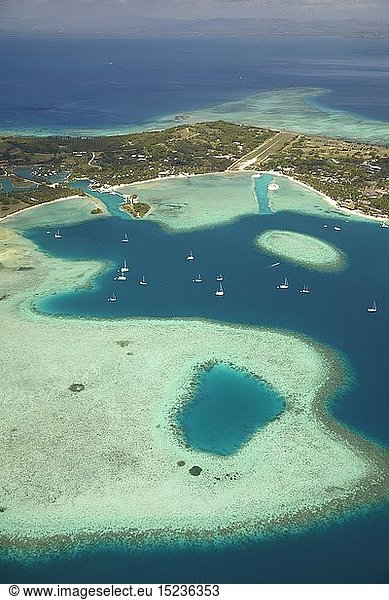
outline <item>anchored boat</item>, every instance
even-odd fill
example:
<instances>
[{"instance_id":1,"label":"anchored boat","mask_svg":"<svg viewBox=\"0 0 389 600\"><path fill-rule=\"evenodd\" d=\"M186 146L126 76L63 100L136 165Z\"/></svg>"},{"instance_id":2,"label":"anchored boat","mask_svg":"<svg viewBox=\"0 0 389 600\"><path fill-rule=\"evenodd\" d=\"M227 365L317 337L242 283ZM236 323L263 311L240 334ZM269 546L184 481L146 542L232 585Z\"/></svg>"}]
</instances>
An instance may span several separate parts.
<instances>
[{"instance_id":1,"label":"anchored boat","mask_svg":"<svg viewBox=\"0 0 389 600\"><path fill-rule=\"evenodd\" d=\"M284 282L278 285L277 288L280 289L288 289L289 287L288 279L285 276Z\"/></svg>"},{"instance_id":2,"label":"anchored boat","mask_svg":"<svg viewBox=\"0 0 389 600\"><path fill-rule=\"evenodd\" d=\"M375 299L372 304L372 305L367 308L367 312L372 313L373 313L377 312L378 308Z\"/></svg>"},{"instance_id":3,"label":"anchored boat","mask_svg":"<svg viewBox=\"0 0 389 600\"><path fill-rule=\"evenodd\" d=\"M224 289L221 283L220 282L218 290L217 290L213 293L217 296L224 296L225 292L224 293Z\"/></svg>"}]
</instances>

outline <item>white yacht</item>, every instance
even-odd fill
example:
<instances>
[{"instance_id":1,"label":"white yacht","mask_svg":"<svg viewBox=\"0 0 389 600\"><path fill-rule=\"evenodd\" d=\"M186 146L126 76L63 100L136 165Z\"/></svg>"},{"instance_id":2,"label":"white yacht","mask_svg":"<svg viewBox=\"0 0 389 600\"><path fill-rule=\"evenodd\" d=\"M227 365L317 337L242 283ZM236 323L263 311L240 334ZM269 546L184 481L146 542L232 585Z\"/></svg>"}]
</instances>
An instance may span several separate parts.
<instances>
[{"instance_id":1,"label":"white yacht","mask_svg":"<svg viewBox=\"0 0 389 600\"><path fill-rule=\"evenodd\" d=\"M270 182L272 183L269 183L267 189L270 191L277 191L279 189L279 185L274 181Z\"/></svg>"},{"instance_id":2,"label":"white yacht","mask_svg":"<svg viewBox=\"0 0 389 600\"><path fill-rule=\"evenodd\" d=\"M186 258L186 260L194 260L195 258L191 250L189 254Z\"/></svg>"},{"instance_id":3,"label":"white yacht","mask_svg":"<svg viewBox=\"0 0 389 600\"><path fill-rule=\"evenodd\" d=\"M110 297L106 300L109 302L116 302L117 300L117 298L114 292L112 292Z\"/></svg>"},{"instance_id":4,"label":"white yacht","mask_svg":"<svg viewBox=\"0 0 389 600\"><path fill-rule=\"evenodd\" d=\"M288 289L289 287L288 279L285 276L284 282L278 285L277 288L280 289Z\"/></svg>"},{"instance_id":5,"label":"white yacht","mask_svg":"<svg viewBox=\"0 0 389 600\"><path fill-rule=\"evenodd\" d=\"M341 227L338 223L337 225L335 225L333 229L335 230L333 231L341 231Z\"/></svg>"},{"instance_id":6,"label":"white yacht","mask_svg":"<svg viewBox=\"0 0 389 600\"><path fill-rule=\"evenodd\" d=\"M54 234L54 238L56 239L60 239L62 236L60 230L61 229L57 229Z\"/></svg>"},{"instance_id":7,"label":"white yacht","mask_svg":"<svg viewBox=\"0 0 389 600\"><path fill-rule=\"evenodd\" d=\"M378 308L375 300L374 300L371 306L367 308L367 312L372 313L377 312Z\"/></svg>"},{"instance_id":8,"label":"white yacht","mask_svg":"<svg viewBox=\"0 0 389 600\"><path fill-rule=\"evenodd\" d=\"M216 277L216 281L219 282L224 280L224 277L222 273L218 274Z\"/></svg>"},{"instance_id":9,"label":"white yacht","mask_svg":"<svg viewBox=\"0 0 389 600\"><path fill-rule=\"evenodd\" d=\"M128 237L127 233L125 233L121 241L124 243L128 243L129 239L128 241Z\"/></svg>"},{"instance_id":10,"label":"white yacht","mask_svg":"<svg viewBox=\"0 0 389 600\"><path fill-rule=\"evenodd\" d=\"M122 266L120 270L123 274L124 273L129 271L129 267L128 266L126 260L123 260Z\"/></svg>"},{"instance_id":11,"label":"white yacht","mask_svg":"<svg viewBox=\"0 0 389 600\"><path fill-rule=\"evenodd\" d=\"M221 283L219 285L219 289L214 292L215 295L218 296L224 296L225 292L224 293L224 289Z\"/></svg>"},{"instance_id":12,"label":"white yacht","mask_svg":"<svg viewBox=\"0 0 389 600\"><path fill-rule=\"evenodd\" d=\"M51 234L51 230L47 230L46 232L47 234Z\"/></svg>"},{"instance_id":13,"label":"white yacht","mask_svg":"<svg viewBox=\"0 0 389 600\"><path fill-rule=\"evenodd\" d=\"M304 285L302 289L301 288L300 293L309 294L310 292L309 287L308 285Z\"/></svg>"},{"instance_id":14,"label":"white yacht","mask_svg":"<svg viewBox=\"0 0 389 600\"><path fill-rule=\"evenodd\" d=\"M139 284L142 286L146 286L147 284L146 279L145 281L145 277L143 274L141 281L140 279Z\"/></svg>"},{"instance_id":15,"label":"white yacht","mask_svg":"<svg viewBox=\"0 0 389 600\"><path fill-rule=\"evenodd\" d=\"M328 228L328 226L329 225L325 224L324 223L323 228Z\"/></svg>"},{"instance_id":16,"label":"white yacht","mask_svg":"<svg viewBox=\"0 0 389 600\"><path fill-rule=\"evenodd\" d=\"M200 283L203 281L203 280L200 274L198 274L193 280L193 282Z\"/></svg>"}]
</instances>

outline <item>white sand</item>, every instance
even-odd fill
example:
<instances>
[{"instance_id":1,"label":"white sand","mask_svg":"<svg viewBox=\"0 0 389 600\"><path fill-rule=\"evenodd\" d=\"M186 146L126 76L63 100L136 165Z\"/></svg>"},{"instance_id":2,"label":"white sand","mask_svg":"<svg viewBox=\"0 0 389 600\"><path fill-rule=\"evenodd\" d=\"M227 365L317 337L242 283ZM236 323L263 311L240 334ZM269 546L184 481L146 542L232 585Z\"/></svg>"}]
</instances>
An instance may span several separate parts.
<instances>
[{"instance_id":1,"label":"white sand","mask_svg":"<svg viewBox=\"0 0 389 600\"><path fill-rule=\"evenodd\" d=\"M309 269L326 272L336 272L344 269L347 262L345 254L334 245L312 236L298 233L292 231L271 229L263 232L255 238L255 244L260 250L277 257L282 258L303 266Z\"/></svg>"}]
</instances>

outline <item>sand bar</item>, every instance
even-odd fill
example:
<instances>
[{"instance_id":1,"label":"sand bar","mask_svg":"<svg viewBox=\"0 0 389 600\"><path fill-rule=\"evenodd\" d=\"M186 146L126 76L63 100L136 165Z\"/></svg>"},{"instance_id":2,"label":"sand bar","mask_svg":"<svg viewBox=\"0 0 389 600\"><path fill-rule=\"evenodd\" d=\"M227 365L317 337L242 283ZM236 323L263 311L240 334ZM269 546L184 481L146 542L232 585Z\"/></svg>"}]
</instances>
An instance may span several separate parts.
<instances>
[{"instance_id":1,"label":"sand bar","mask_svg":"<svg viewBox=\"0 0 389 600\"><path fill-rule=\"evenodd\" d=\"M255 238L254 244L262 251L281 258L285 259L309 269L325 272L335 272L343 270L347 263L346 255L334 245L315 237L291 231L270 229L263 232Z\"/></svg>"}]
</instances>

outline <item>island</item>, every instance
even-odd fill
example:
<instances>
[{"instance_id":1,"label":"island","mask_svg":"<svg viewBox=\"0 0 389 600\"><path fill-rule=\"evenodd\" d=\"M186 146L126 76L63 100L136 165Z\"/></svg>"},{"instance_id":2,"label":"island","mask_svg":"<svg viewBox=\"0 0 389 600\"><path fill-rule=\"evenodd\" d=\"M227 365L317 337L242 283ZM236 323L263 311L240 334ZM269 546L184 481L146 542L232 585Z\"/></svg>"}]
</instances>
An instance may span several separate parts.
<instances>
[{"instance_id":1,"label":"island","mask_svg":"<svg viewBox=\"0 0 389 600\"><path fill-rule=\"evenodd\" d=\"M385 219L389 214L389 147L298 134L218 121L204 123L185 124L163 130L112 136L80 137L50 137L32 138L9 136L0 139L0 183L11 180L6 190L3 183L0 193L0 217L40 203L81 193L70 186L72 180L86 178L94 182L97 187L114 186L169 177L243 170L271 170L297 179L333 199L340 207ZM129 201L123 209L140 218L149 212L150 206L137 205L135 209ZM66 178L53 183L53 179L64 173Z\"/></svg>"},{"instance_id":2,"label":"island","mask_svg":"<svg viewBox=\"0 0 389 600\"><path fill-rule=\"evenodd\" d=\"M133 216L137 218L141 218L148 214L151 208L151 206L145 202L141 202L137 194L130 194L129 196L125 196L127 201L121 204L121 209L129 213Z\"/></svg>"}]
</instances>

